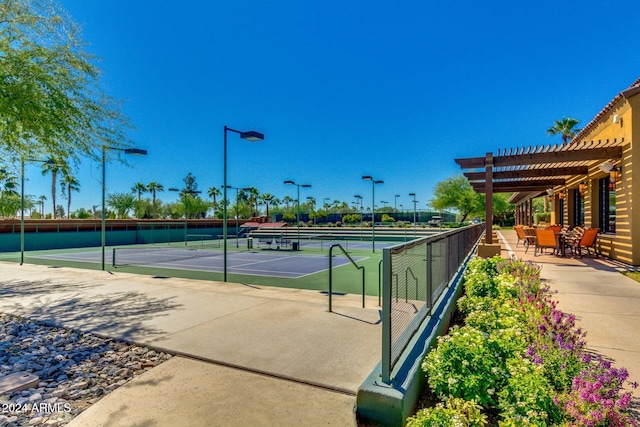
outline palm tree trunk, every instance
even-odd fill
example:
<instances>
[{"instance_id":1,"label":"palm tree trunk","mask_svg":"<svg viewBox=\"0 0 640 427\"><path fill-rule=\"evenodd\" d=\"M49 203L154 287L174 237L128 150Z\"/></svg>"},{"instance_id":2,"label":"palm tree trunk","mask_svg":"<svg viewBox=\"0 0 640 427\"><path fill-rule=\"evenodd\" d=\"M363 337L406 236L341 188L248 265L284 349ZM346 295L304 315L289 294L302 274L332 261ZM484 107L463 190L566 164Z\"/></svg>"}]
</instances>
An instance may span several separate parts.
<instances>
[{"instance_id":1,"label":"palm tree trunk","mask_svg":"<svg viewBox=\"0 0 640 427\"><path fill-rule=\"evenodd\" d=\"M52 199L53 207L52 218L55 219L56 217L56 186L57 176L56 172L52 171Z\"/></svg>"}]
</instances>

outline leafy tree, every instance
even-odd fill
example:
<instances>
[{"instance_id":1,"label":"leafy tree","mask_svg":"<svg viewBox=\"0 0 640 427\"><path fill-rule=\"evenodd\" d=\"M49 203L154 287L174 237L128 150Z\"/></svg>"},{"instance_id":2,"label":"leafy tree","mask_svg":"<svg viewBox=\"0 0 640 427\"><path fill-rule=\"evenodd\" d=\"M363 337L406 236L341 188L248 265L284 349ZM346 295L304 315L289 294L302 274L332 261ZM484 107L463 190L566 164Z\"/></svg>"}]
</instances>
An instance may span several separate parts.
<instances>
[{"instance_id":1,"label":"leafy tree","mask_svg":"<svg viewBox=\"0 0 640 427\"><path fill-rule=\"evenodd\" d=\"M361 221L362 220L361 215L357 214L347 214L342 216L342 222L348 224L354 224Z\"/></svg>"},{"instance_id":2,"label":"leafy tree","mask_svg":"<svg viewBox=\"0 0 640 427\"><path fill-rule=\"evenodd\" d=\"M467 217L471 214L482 214L482 210L484 206L484 195L476 193L471 185L463 175L458 175L438 183L434 191L434 196L430 203L433 209L441 211L451 209L458 211L461 215L460 222L464 222Z\"/></svg>"},{"instance_id":3,"label":"leafy tree","mask_svg":"<svg viewBox=\"0 0 640 427\"><path fill-rule=\"evenodd\" d=\"M154 208L150 199L142 199L140 200L135 200L134 207L134 213L136 218L141 219L148 219L153 218L153 214Z\"/></svg>"},{"instance_id":4,"label":"leafy tree","mask_svg":"<svg viewBox=\"0 0 640 427\"><path fill-rule=\"evenodd\" d=\"M515 205L508 202L509 198L511 197L512 193L497 193L493 195L492 206L494 218L494 222L497 221L501 225L506 225L512 222L514 217L515 209Z\"/></svg>"},{"instance_id":5,"label":"leafy tree","mask_svg":"<svg viewBox=\"0 0 640 427\"><path fill-rule=\"evenodd\" d=\"M107 206L115 210L116 214L116 218L124 218L128 217L128 212L135 207L135 199L133 195L129 193L111 193L107 195L106 202Z\"/></svg>"},{"instance_id":6,"label":"leafy tree","mask_svg":"<svg viewBox=\"0 0 640 427\"><path fill-rule=\"evenodd\" d=\"M197 191L198 185L196 181L196 178L190 171L187 176L183 179L184 184L185 182L185 187L181 190L180 194L181 196L186 195L184 194L194 196L199 193L198 189Z\"/></svg>"},{"instance_id":7,"label":"leafy tree","mask_svg":"<svg viewBox=\"0 0 640 427\"><path fill-rule=\"evenodd\" d=\"M296 221L296 215L291 213L285 213L283 216L283 221L287 222L288 223L292 223Z\"/></svg>"},{"instance_id":8,"label":"leafy tree","mask_svg":"<svg viewBox=\"0 0 640 427\"><path fill-rule=\"evenodd\" d=\"M57 205L55 211L55 213L56 217L60 218L64 218L65 216L65 211L63 206L61 205Z\"/></svg>"},{"instance_id":9,"label":"leafy tree","mask_svg":"<svg viewBox=\"0 0 640 427\"><path fill-rule=\"evenodd\" d=\"M390 223L395 222L395 219L387 214L385 212L382 216L381 221L384 223Z\"/></svg>"},{"instance_id":10,"label":"leafy tree","mask_svg":"<svg viewBox=\"0 0 640 427\"><path fill-rule=\"evenodd\" d=\"M9 200L10 198L19 197L17 190L19 186L16 175L5 169L0 169L0 216L4 218L11 216L15 216L15 212L11 215L9 214L13 212L13 200Z\"/></svg>"},{"instance_id":11,"label":"leafy tree","mask_svg":"<svg viewBox=\"0 0 640 427\"><path fill-rule=\"evenodd\" d=\"M61 189L63 193L63 198L67 198L67 212L70 219L71 210L70 212L71 198L72 191L79 192L80 186L79 182L74 176L66 173L60 183L61 185Z\"/></svg>"},{"instance_id":12,"label":"leafy tree","mask_svg":"<svg viewBox=\"0 0 640 427\"><path fill-rule=\"evenodd\" d=\"M87 219L92 218L93 214L89 211L86 209L81 207L72 214L71 217L74 217L80 219Z\"/></svg>"},{"instance_id":13,"label":"leafy tree","mask_svg":"<svg viewBox=\"0 0 640 427\"><path fill-rule=\"evenodd\" d=\"M198 196L186 195L184 201L186 208L187 218L205 218L207 210L210 208L210 204Z\"/></svg>"},{"instance_id":14,"label":"leafy tree","mask_svg":"<svg viewBox=\"0 0 640 427\"><path fill-rule=\"evenodd\" d=\"M547 130L547 134L552 136L556 135L560 135L564 143L568 142L581 130L576 128L576 127L580 121L574 118L566 118L566 117L561 120L556 120L553 126Z\"/></svg>"},{"instance_id":15,"label":"leafy tree","mask_svg":"<svg viewBox=\"0 0 640 427\"><path fill-rule=\"evenodd\" d=\"M3 218L14 218L20 210L21 206L21 199L20 195L12 193L5 193L0 200L0 213Z\"/></svg>"},{"instance_id":16,"label":"leafy tree","mask_svg":"<svg viewBox=\"0 0 640 427\"><path fill-rule=\"evenodd\" d=\"M37 157L38 154L78 160L80 156L87 155L95 158L102 145L122 147L129 145L125 132L131 127L120 111L120 103L107 95L100 86L100 71L95 64L96 57L84 51L86 44L81 38L79 28L55 0L7 0L0 2L0 115L0 153L5 158L13 156L20 158Z\"/></svg>"}]
</instances>

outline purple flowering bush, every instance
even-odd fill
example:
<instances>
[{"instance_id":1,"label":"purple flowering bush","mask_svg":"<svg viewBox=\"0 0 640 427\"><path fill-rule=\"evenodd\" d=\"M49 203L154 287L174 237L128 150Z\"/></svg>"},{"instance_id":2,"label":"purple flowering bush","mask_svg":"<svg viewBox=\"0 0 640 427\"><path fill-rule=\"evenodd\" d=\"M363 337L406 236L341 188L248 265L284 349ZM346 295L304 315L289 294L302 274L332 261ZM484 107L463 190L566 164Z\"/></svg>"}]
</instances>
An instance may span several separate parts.
<instances>
[{"instance_id":1,"label":"purple flowering bush","mask_svg":"<svg viewBox=\"0 0 640 427\"><path fill-rule=\"evenodd\" d=\"M496 257L488 260L479 258L472 260L465 275L465 296L459 300L458 307L466 315L465 326L453 328L426 357L422 366L427 375L427 383L436 396L445 402L452 397L472 401L489 413L498 414L500 426L639 426L628 412L632 394L622 389L628 380L628 371L612 367L611 363L599 356L593 356L586 352L585 335L575 324L575 316L559 310L550 290L540 279L540 268L533 263ZM455 407L447 410L455 412Z\"/></svg>"}]
</instances>

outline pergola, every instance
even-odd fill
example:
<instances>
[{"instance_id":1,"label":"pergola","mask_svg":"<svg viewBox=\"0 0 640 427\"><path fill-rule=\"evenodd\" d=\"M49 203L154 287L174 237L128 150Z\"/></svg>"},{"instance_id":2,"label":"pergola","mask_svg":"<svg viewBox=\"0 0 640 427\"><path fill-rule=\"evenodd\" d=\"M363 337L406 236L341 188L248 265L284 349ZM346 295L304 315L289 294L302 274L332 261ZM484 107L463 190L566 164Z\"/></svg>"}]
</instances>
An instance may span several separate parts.
<instances>
[{"instance_id":1,"label":"pergola","mask_svg":"<svg viewBox=\"0 0 640 427\"><path fill-rule=\"evenodd\" d=\"M492 243L491 231L493 219L492 210L492 193L505 192L513 192L510 203L518 204L547 193L547 189L567 185L567 180L584 175L587 176L589 172L589 165L596 161L619 160L622 156L622 148L623 140L579 142L579 136L583 134L586 128L571 142L566 144L531 147L499 151L497 156L490 152L483 157L461 158L455 160L464 171L465 175L477 193L484 193L486 197L486 227L485 242Z\"/></svg>"}]
</instances>

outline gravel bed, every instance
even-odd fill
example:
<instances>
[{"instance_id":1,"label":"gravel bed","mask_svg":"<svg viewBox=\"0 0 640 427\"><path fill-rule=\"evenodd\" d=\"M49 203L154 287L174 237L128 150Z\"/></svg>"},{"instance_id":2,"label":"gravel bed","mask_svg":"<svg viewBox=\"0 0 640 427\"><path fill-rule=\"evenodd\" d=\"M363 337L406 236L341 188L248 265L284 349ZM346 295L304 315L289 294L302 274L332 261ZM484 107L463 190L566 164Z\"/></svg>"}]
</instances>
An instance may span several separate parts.
<instances>
[{"instance_id":1,"label":"gravel bed","mask_svg":"<svg viewBox=\"0 0 640 427\"><path fill-rule=\"evenodd\" d=\"M110 392L137 376L171 358L171 354L156 351L143 347L66 329L47 326L24 319L0 313L0 378L16 372L29 372L39 377L37 388L0 395L0 427L35 426L57 427L65 425L81 412Z\"/></svg>"}]
</instances>

